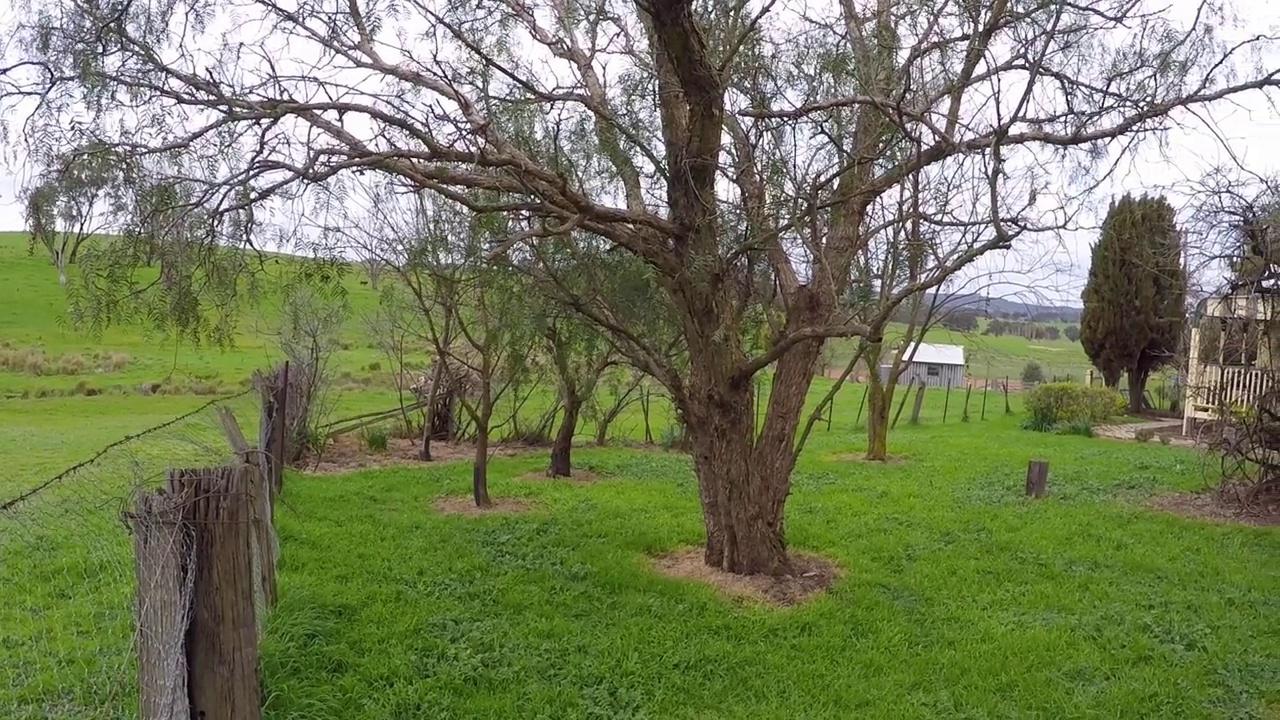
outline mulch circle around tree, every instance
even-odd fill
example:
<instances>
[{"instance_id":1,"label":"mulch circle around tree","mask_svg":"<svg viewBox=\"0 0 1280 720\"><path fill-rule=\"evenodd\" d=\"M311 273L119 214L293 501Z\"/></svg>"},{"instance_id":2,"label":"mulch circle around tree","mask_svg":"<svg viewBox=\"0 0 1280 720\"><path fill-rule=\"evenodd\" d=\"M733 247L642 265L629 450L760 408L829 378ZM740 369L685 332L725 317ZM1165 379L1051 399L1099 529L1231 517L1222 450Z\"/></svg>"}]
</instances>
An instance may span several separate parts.
<instances>
[{"instance_id":1,"label":"mulch circle around tree","mask_svg":"<svg viewBox=\"0 0 1280 720\"><path fill-rule=\"evenodd\" d=\"M1216 491L1167 493L1153 497L1147 503L1151 507L1183 516L1203 520L1261 526L1280 526L1280 500L1267 502L1256 502L1246 507L1229 495L1224 495Z\"/></svg>"},{"instance_id":2,"label":"mulch circle around tree","mask_svg":"<svg viewBox=\"0 0 1280 720\"><path fill-rule=\"evenodd\" d=\"M705 565L703 547L689 547L650 558L656 570L670 577L706 583L725 595L737 598L752 600L775 606L792 606L801 604L830 587L841 574L840 568L833 562L813 554L794 551L790 552L793 574L785 576L753 575L738 575Z\"/></svg>"},{"instance_id":3,"label":"mulch circle around tree","mask_svg":"<svg viewBox=\"0 0 1280 720\"><path fill-rule=\"evenodd\" d=\"M451 496L435 498L431 504L438 512L449 514L474 515L486 515L524 512L533 508L533 503L525 498L501 497L491 498L492 504L486 507L478 507L471 496Z\"/></svg>"}]
</instances>

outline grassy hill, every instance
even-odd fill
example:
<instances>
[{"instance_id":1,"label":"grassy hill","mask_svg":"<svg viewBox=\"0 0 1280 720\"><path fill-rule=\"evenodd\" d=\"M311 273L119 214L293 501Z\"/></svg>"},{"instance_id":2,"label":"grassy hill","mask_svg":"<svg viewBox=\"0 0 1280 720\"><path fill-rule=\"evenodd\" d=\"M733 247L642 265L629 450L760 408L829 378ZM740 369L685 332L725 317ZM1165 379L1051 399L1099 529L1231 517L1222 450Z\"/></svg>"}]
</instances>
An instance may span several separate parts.
<instances>
[{"instance_id":1,"label":"grassy hill","mask_svg":"<svg viewBox=\"0 0 1280 720\"><path fill-rule=\"evenodd\" d=\"M136 328L112 327L96 339L67 325L65 293L50 262L41 254L29 255L23 233L0 233L0 285L7 300L0 306L0 396L65 393L79 386L104 391L132 392L141 384L165 382L177 393L209 393L239 386L255 368L262 367L280 358L270 336L274 329L271 295L241 321L234 349L197 348L176 339L149 335ZM993 337L938 328L929 333L927 341L966 346L971 377L1017 378L1028 361L1040 362L1047 375L1082 376L1089 365L1079 344L1064 340L1033 341L1011 336ZM355 269L343 279L352 313L344 333L344 347L336 359L340 370L356 376L372 363L384 362L361 321L376 305L376 296ZM834 341L834 367L846 363L853 341Z\"/></svg>"}]
</instances>

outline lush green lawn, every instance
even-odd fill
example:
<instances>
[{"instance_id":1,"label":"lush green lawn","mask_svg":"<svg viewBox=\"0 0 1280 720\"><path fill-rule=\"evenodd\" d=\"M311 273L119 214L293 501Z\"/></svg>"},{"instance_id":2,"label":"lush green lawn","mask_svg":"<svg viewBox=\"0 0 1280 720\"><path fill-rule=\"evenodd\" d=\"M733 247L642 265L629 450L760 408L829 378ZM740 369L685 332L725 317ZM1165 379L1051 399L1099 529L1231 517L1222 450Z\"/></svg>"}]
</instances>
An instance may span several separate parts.
<instances>
[{"instance_id":1,"label":"lush green lawn","mask_svg":"<svg viewBox=\"0 0 1280 720\"><path fill-rule=\"evenodd\" d=\"M908 462L883 466L828 459L859 444L842 422L818 436L797 471L787 517L791 544L838 560L846 574L827 594L807 605L780 611L724 599L706 587L662 577L648 569L646 555L700 542L696 493L686 457L658 452L592 450L577 457L608 479L589 485L511 479L541 465L541 458L498 460L492 492L535 499L538 510L518 516L444 517L429 507L434 495L466 493L469 475L461 466L367 472L339 478L293 478L280 527L285 553L280 570L281 602L270 622L264 660L270 718L532 717L767 718L830 717L1264 717L1280 703L1280 634L1272 621L1280 606L1280 536L1274 530L1207 524L1144 509L1137 503L1153 491L1197 486L1200 468L1194 455L1173 448L1031 434L1004 417L985 423L904 428L893 439ZM1026 460L1033 456L1051 459L1053 497L1032 503L1019 497Z\"/></svg>"}]
</instances>

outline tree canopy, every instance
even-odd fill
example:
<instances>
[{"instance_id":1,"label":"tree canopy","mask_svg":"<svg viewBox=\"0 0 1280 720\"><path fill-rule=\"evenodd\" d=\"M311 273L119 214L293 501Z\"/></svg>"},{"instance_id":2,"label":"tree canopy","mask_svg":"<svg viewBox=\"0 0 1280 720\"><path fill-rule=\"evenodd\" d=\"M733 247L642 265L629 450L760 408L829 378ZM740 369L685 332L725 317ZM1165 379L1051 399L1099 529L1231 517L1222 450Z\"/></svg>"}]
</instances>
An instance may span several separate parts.
<instances>
[{"instance_id":1,"label":"tree canopy","mask_svg":"<svg viewBox=\"0 0 1280 720\"><path fill-rule=\"evenodd\" d=\"M1087 355L1111 387L1117 383L1122 372L1129 378L1131 412L1141 412L1146 380L1152 371L1175 360L1185 316L1186 277L1182 259L1182 240L1173 208L1164 197L1126 195L1111 204L1101 230L1101 236L1093 248L1088 280L1082 295L1084 303L1079 337Z\"/></svg>"}]
</instances>

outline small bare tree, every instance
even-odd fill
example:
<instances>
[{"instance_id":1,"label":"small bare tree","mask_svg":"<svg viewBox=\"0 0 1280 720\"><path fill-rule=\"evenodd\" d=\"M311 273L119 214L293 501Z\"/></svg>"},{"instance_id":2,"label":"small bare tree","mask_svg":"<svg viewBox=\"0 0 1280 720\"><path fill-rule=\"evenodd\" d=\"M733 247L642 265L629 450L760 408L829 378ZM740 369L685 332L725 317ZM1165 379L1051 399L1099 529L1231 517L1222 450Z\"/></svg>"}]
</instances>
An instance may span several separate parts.
<instances>
[{"instance_id":1,"label":"small bare tree","mask_svg":"<svg viewBox=\"0 0 1280 720\"><path fill-rule=\"evenodd\" d=\"M296 396L289 402L294 414L289 418L288 445L291 451L290 463L298 463L307 450L321 451L323 434L319 431L332 415L336 400L333 390L333 359L341 347L341 335L348 317L349 308L345 294L340 292L324 293L304 283L285 283L282 288L279 319L273 332L283 355L290 362L290 391Z\"/></svg>"}]
</instances>

